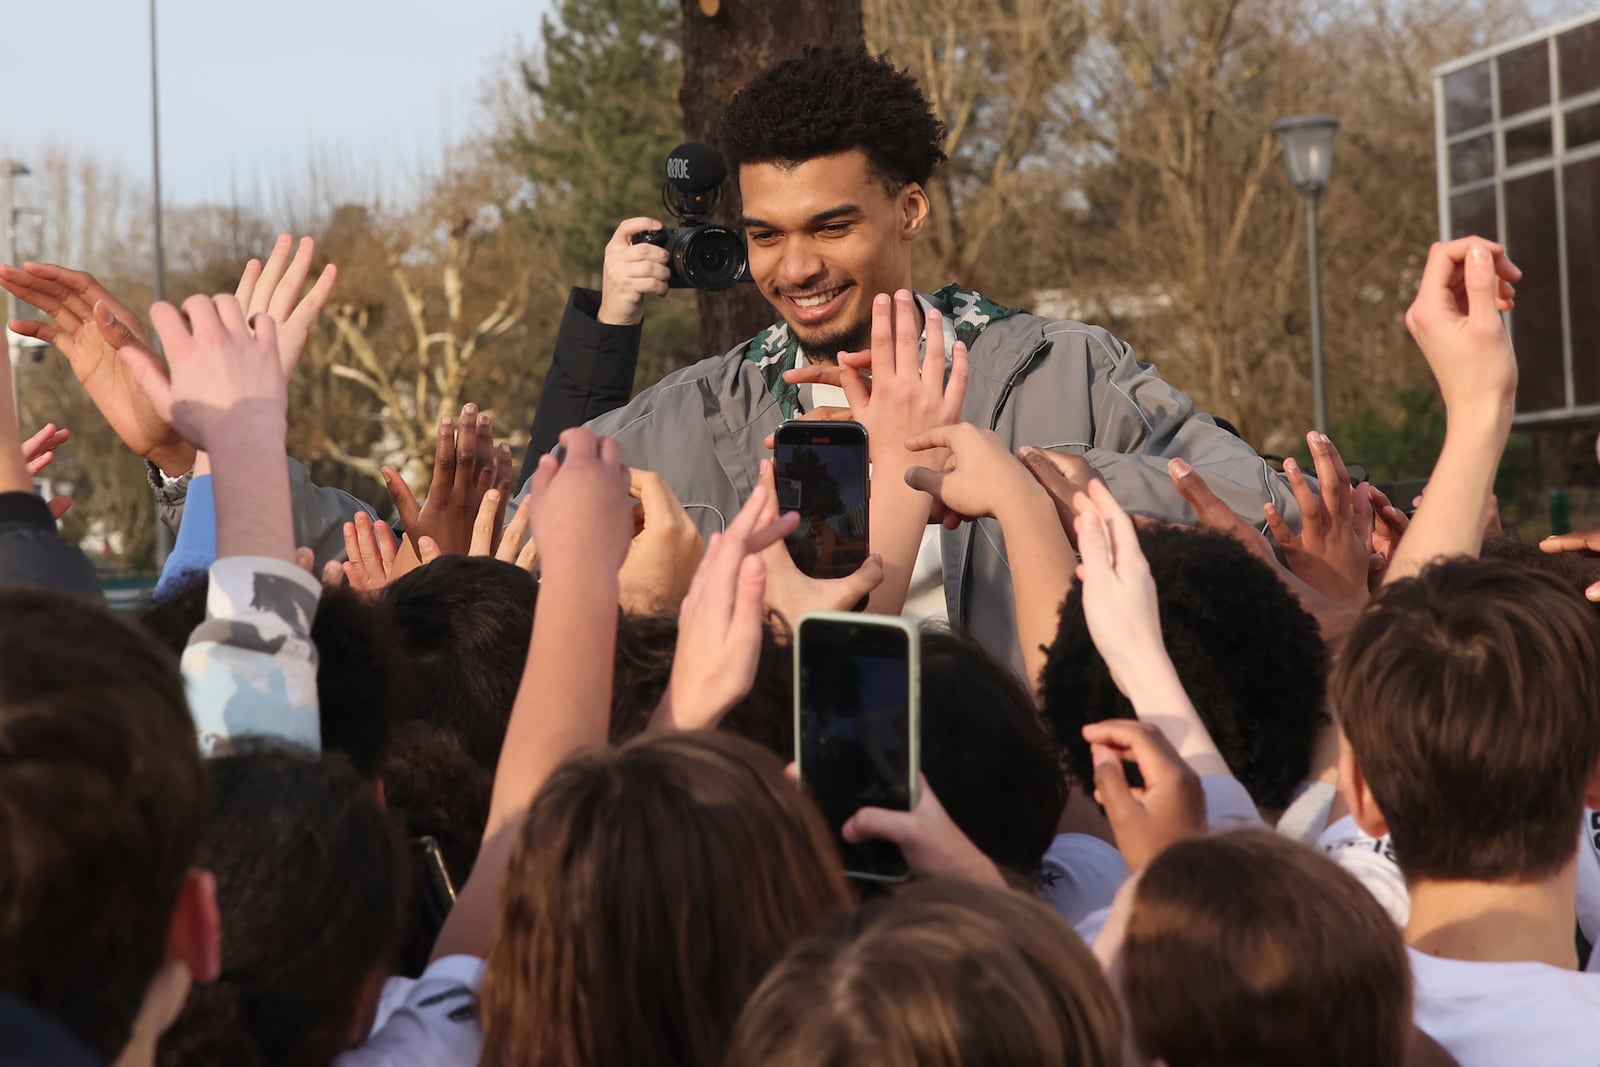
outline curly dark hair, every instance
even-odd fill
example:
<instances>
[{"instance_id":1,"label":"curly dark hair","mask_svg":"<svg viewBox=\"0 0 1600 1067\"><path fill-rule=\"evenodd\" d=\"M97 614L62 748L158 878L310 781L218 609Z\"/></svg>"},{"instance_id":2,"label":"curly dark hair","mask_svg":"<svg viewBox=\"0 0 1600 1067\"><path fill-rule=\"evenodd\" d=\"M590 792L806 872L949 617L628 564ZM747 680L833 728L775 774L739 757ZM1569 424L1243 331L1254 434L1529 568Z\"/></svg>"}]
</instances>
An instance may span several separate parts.
<instances>
[{"instance_id":1,"label":"curly dark hair","mask_svg":"<svg viewBox=\"0 0 1600 1067\"><path fill-rule=\"evenodd\" d=\"M718 138L731 171L747 163L793 164L858 148L866 154L874 174L896 191L912 181L926 186L936 168L948 159L942 147L946 131L910 71L896 67L886 55L873 56L863 46L823 48L810 46L800 58L781 62L764 70L731 97L721 117Z\"/></svg>"},{"instance_id":2,"label":"curly dark hair","mask_svg":"<svg viewBox=\"0 0 1600 1067\"><path fill-rule=\"evenodd\" d=\"M1180 679L1233 774L1265 813L1282 812L1308 773L1316 728L1326 720L1327 655L1316 623L1265 563L1227 535L1179 526L1140 529L1138 536L1157 588L1163 639ZM1062 605L1059 629L1042 675L1044 711L1068 757L1072 772L1081 783L1094 782L1091 750L1082 737L1083 724L1113 718L1134 718L1133 708L1117 688L1091 638L1084 617L1080 585L1075 583Z\"/></svg>"}]
</instances>

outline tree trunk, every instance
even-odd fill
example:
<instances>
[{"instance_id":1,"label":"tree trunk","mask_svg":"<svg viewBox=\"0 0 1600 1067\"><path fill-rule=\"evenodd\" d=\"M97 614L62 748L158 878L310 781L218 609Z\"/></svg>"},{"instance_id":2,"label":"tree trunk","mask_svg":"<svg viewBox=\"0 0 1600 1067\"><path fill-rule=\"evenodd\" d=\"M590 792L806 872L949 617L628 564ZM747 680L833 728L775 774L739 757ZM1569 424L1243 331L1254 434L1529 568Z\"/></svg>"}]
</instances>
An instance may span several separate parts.
<instances>
[{"instance_id":1,"label":"tree trunk","mask_svg":"<svg viewBox=\"0 0 1600 1067\"><path fill-rule=\"evenodd\" d=\"M715 145L717 123L726 100L757 72L778 61L798 57L805 45L851 45L863 41L862 0L807 0L803 3L775 3L770 0L682 0L682 30L684 79L680 97L687 138ZM726 291L698 293L701 347L708 354L719 354L774 322L774 310L753 285L738 285ZM716 219L730 225L742 210L736 174L730 175Z\"/></svg>"}]
</instances>

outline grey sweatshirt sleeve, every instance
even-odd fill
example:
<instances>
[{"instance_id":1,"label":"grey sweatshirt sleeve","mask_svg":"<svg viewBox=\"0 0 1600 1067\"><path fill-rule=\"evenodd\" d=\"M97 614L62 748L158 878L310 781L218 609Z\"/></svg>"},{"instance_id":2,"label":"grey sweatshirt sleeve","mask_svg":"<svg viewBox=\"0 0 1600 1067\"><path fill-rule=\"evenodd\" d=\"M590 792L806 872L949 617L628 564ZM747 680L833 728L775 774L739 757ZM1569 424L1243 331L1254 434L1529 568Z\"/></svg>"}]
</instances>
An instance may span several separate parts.
<instances>
[{"instance_id":1,"label":"grey sweatshirt sleeve","mask_svg":"<svg viewBox=\"0 0 1600 1067\"><path fill-rule=\"evenodd\" d=\"M1161 378L1153 366L1139 361L1126 344L1113 339L1096 354L1092 398L1095 433L1084 457L1105 477L1109 487L1130 512L1181 522L1195 522L1195 515L1175 489L1166 470L1169 459L1184 458L1232 510L1256 527L1264 528L1263 503L1272 502L1292 526L1299 527L1299 510L1282 474L1272 469L1246 442L1215 425L1209 416L1197 412L1191 398Z\"/></svg>"},{"instance_id":2,"label":"grey sweatshirt sleeve","mask_svg":"<svg viewBox=\"0 0 1600 1067\"><path fill-rule=\"evenodd\" d=\"M375 519L379 517L376 509L343 490L315 485L301 462L290 457L288 464L296 546L309 547L315 552L317 569L332 560L343 560L345 556L342 527L358 511L365 511ZM159 516L165 525L175 533L182 519L190 476L186 474L175 480L164 478L154 466L147 464Z\"/></svg>"}]
</instances>

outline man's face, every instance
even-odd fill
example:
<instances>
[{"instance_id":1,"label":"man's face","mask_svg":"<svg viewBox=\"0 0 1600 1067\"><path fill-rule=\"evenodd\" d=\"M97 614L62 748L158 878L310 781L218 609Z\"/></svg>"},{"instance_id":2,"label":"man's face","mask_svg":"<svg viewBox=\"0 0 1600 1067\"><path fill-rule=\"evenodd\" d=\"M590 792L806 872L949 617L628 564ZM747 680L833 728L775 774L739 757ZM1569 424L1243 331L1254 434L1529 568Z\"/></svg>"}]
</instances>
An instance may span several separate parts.
<instances>
[{"instance_id":1,"label":"man's face","mask_svg":"<svg viewBox=\"0 0 1600 1067\"><path fill-rule=\"evenodd\" d=\"M816 358L833 359L838 351L855 351L868 347L873 296L910 287L909 243L921 230L928 216L928 201L922 188L913 182L891 195L884 182L870 171L866 155L858 149L786 167L768 163L742 165L739 175L751 275L765 297L780 311L802 347Z\"/></svg>"}]
</instances>

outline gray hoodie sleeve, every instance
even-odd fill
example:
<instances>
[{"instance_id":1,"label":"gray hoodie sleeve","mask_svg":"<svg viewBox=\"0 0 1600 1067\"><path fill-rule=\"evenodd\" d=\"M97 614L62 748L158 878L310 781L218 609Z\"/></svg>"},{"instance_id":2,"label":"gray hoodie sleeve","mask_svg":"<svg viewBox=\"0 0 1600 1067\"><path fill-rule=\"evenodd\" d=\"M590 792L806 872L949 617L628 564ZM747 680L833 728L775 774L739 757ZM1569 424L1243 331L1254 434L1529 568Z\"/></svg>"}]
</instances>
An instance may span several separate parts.
<instances>
[{"instance_id":1,"label":"gray hoodie sleeve","mask_svg":"<svg viewBox=\"0 0 1600 1067\"><path fill-rule=\"evenodd\" d=\"M1210 417L1197 412L1191 398L1162 379L1154 367L1140 361L1126 344L1098 330L1092 342L1094 374L1092 389L1094 436L1084 453L1128 511L1181 522L1195 522L1195 515L1173 486L1167 471L1168 460L1181 456L1201 475L1221 500L1253 526L1264 528L1263 504L1271 500L1292 526L1299 527L1299 510L1282 474L1272 469L1246 442L1214 424Z\"/></svg>"},{"instance_id":2,"label":"gray hoodie sleeve","mask_svg":"<svg viewBox=\"0 0 1600 1067\"><path fill-rule=\"evenodd\" d=\"M309 547L315 552L317 569L332 560L344 560L345 554L342 527L358 510L366 512L375 519L379 517L376 509L343 490L315 485L301 462L290 457L288 464L296 546ZM147 463L150 481L154 491L158 514L164 524L175 533L182 520L190 477L188 473L177 479L166 479L154 466Z\"/></svg>"}]
</instances>

